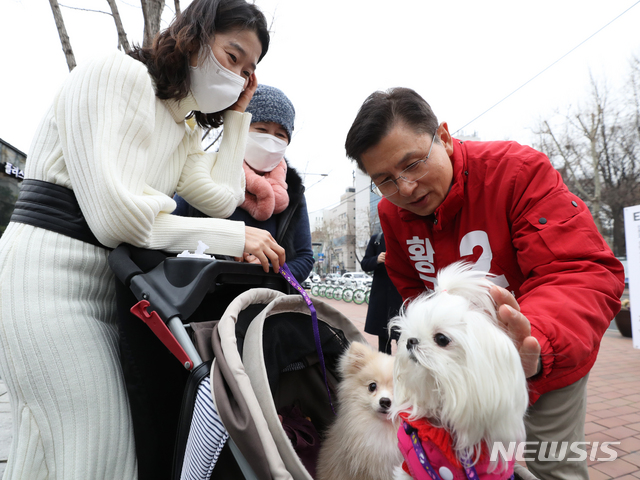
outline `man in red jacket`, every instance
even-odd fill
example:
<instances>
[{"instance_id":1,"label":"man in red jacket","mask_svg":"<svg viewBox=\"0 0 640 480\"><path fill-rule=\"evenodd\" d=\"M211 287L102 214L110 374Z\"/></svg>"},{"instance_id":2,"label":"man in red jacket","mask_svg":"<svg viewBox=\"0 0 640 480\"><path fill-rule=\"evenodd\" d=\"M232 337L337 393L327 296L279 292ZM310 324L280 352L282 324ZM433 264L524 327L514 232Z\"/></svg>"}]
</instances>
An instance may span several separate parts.
<instances>
[{"instance_id":1,"label":"man in red jacket","mask_svg":"<svg viewBox=\"0 0 640 480\"><path fill-rule=\"evenodd\" d=\"M386 266L390 277L404 299L409 299L433 288L437 270L461 259L475 264L476 268L496 274L491 292L498 306L499 318L515 339L529 383L531 405L526 419L528 442L584 442L587 376L596 359L601 338L619 308L624 285L623 269L597 230L586 204L569 191L545 154L513 142L464 142L451 137L446 123L439 124L428 103L411 89L398 88L373 94L363 104L346 138L346 152L372 180L372 190L384 197L377 206L387 245ZM549 454L542 450L526 465L539 478L588 478L587 461L577 461L571 452L558 461L538 461ZM527 452L536 448L528 444Z\"/></svg>"}]
</instances>

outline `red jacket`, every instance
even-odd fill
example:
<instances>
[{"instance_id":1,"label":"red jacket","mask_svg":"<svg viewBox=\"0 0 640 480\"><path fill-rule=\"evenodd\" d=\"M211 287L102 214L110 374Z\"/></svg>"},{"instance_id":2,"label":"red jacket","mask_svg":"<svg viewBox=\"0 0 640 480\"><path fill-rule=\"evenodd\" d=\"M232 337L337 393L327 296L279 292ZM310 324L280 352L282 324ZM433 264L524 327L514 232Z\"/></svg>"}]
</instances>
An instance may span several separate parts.
<instances>
[{"instance_id":1,"label":"red jacket","mask_svg":"<svg viewBox=\"0 0 640 480\"><path fill-rule=\"evenodd\" d=\"M623 268L600 235L585 204L568 190L558 173L544 154L513 142L464 142L454 139L452 188L444 201L431 216L421 217L397 207L384 198L378 205L380 219L387 244L386 266L390 277L405 300L433 287L434 274L441 268L461 259L476 263L477 268L499 275L495 283L512 291L532 326L532 334L541 343L542 371L529 381L531 403L544 393L572 384L587 374L596 360L601 337L620 308L620 300L624 287Z\"/></svg>"}]
</instances>

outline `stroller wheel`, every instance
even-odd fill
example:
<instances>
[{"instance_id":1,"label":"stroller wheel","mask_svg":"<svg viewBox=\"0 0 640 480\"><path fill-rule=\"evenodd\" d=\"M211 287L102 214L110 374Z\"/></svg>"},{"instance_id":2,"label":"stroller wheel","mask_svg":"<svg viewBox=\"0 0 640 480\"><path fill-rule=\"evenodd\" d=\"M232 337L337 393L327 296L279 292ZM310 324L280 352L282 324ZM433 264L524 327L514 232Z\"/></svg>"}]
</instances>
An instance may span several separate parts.
<instances>
[{"instance_id":1,"label":"stroller wheel","mask_svg":"<svg viewBox=\"0 0 640 480\"><path fill-rule=\"evenodd\" d=\"M342 300L344 300L346 302L351 302L353 298L354 294L353 290L349 288L346 288L342 293Z\"/></svg>"},{"instance_id":2,"label":"stroller wheel","mask_svg":"<svg viewBox=\"0 0 640 480\"><path fill-rule=\"evenodd\" d=\"M365 302L365 292L361 289L357 289L353 294L353 301L354 303L359 305Z\"/></svg>"}]
</instances>

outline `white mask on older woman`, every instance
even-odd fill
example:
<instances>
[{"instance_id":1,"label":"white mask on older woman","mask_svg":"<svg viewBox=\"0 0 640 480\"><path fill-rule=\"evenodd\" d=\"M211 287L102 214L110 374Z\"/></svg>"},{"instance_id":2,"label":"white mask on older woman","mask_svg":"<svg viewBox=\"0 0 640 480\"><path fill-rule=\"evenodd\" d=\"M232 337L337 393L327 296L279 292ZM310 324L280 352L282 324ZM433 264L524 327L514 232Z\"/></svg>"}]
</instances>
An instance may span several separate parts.
<instances>
[{"instance_id":1,"label":"white mask on older woman","mask_svg":"<svg viewBox=\"0 0 640 480\"><path fill-rule=\"evenodd\" d=\"M242 93L245 81L242 77L223 67L212 52L210 45L206 45L200 52L197 67L190 67L191 91L198 105L199 111L206 114L219 112L234 104Z\"/></svg>"},{"instance_id":2,"label":"white mask on older woman","mask_svg":"<svg viewBox=\"0 0 640 480\"><path fill-rule=\"evenodd\" d=\"M249 132L245 155L245 160L250 167L259 172L270 172L278 165L283 158L287 146L287 142L270 134L255 132Z\"/></svg>"}]
</instances>

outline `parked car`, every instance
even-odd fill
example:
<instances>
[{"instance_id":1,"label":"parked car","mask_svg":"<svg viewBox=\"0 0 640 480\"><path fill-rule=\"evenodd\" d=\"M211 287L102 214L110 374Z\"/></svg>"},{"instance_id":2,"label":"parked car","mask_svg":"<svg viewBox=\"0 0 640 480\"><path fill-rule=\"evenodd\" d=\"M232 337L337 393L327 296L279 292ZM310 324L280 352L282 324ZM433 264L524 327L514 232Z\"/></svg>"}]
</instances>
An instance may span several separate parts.
<instances>
[{"instance_id":1,"label":"parked car","mask_svg":"<svg viewBox=\"0 0 640 480\"><path fill-rule=\"evenodd\" d=\"M307 277L301 284L301 285L305 290L309 290L311 289L313 284L311 278L312 277Z\"/></svg>"},{"instance_id":2,"label":"parked car","mask_svg":"<svg viewBox=\"0 0 640 480\"><path fill-rule=\"evenodd\" d=\"M336 273L329 273L325 278L325 283L332 284L338 284L341 278L340 274Z\"/></svg>"},{"instance_id":3,"label":"parked car","mask_svg":"<svg viewBox=\"0 0 640 480\"><path fill-rule=\"evenodd\" d=\"M313 283L319 283L321 282L321 278L318 274L312 273L309 277L310 281Z\"/></svg>"},{"instance_id":4,"label":"parked car","mask_svg":"<svg viewBox=\"0 0 640 480\"><path fill-rule=\"evenodd\" d=\"M351 288L363 288L370 287L372 283L372 277L362 272L348 272L342 275L340 283L346 287Z\"/></svg>"}]
</instances>

